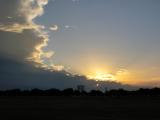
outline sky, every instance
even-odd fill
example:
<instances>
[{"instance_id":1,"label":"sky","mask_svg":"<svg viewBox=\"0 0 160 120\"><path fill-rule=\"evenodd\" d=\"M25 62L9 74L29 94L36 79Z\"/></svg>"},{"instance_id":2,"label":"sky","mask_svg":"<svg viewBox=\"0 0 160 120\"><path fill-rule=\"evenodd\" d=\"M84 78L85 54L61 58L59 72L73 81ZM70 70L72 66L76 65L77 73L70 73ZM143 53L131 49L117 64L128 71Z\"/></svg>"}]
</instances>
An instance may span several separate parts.
<instances>
[{"instance_id":1,"label":"sky","mask_svg":"<svg viewBox=\"0 0 160 120\"><path fill-rule=\"evenodd\" d=\"M0 0L0 7L0 61L1 66L0 71L0 76L1 88L10 88L19 87L23 88L40 87L45 88L52 87L51 84L55 87L59 88L72 87L76 86L78 84L84 84L88 86L96 87L100 83L113 87L127 87L124 85L139 86L160 86L160 53L159 55L160 47L160 14L160 1L158 0L48 0Z\"/></svg>"}]
</instances>

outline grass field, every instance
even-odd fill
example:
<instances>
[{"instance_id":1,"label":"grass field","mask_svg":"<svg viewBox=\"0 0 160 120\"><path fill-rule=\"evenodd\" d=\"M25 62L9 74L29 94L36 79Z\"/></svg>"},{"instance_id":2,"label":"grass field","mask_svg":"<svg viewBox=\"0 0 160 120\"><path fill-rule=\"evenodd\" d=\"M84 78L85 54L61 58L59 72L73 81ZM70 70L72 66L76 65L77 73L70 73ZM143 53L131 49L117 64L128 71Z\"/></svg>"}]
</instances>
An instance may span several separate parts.
<instances>
[{"instance_id":1,"label":"grass field","mask_svg":"<svg viewBox=\"0 0 160 120\"><path fill-rule=\"evenodd\" d=\"M12 97L0 97L0 120L10 120L14 119L29 120L34 119L39 120L37 119L52 120L160 120L160 97L105 97L63 97L41 96L23 96L25 97L19 96L17 96Z\"/></svg>"}]
</instances>

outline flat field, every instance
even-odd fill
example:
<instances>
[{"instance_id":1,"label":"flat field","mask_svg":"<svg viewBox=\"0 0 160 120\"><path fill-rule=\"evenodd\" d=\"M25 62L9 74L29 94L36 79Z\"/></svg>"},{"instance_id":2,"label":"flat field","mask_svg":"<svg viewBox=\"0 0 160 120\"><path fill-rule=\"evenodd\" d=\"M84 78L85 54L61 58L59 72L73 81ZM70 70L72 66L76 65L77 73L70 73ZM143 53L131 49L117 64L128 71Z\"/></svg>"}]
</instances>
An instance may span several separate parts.
<instances>
[{"instance_id":1,"label":"flat field","mask_svg":"<svg viewBox=\"0 0 160 120\"><path fill-rule=\"evenodd\" d=\"M18 96L2 97L1 95L0 100L0 120L11 120L13 119L30 120L34 119L37 120L41 119L46 120L160 120L160 97L82 97L68 97L38 96Z\"/></svg>"}]
</instances>

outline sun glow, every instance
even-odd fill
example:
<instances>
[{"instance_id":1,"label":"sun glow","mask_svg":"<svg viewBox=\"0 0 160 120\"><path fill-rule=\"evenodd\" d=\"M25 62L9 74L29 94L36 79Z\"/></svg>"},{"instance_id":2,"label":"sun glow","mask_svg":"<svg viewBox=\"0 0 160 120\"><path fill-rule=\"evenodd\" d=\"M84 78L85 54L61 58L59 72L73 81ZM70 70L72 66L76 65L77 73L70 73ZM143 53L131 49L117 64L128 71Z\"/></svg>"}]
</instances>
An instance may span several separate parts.
<instances>
[{"instance_id":1,"label":"sun glow","mask_svg":"<svg viewBox=\"0 0 160 120\"><path fill-rule=\"evenodd\" d=\"M116 81L116 80L115 76L109 73L101 71L96 71L95 73L88 75L87 74L88 79L92 79L98 81Z\"/></svg>"}]
</instances>

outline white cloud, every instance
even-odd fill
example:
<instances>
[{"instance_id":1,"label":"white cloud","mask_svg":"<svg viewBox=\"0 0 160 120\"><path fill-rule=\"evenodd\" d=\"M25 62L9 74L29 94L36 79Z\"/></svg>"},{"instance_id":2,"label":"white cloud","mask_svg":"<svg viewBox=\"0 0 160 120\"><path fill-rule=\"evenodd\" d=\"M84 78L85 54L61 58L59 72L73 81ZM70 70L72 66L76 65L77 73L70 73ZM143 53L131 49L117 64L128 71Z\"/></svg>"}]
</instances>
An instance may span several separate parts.
<instances>
[{"instance_id":1,"label":"white cloud","mask_svg":"<svg viewBox=\"0 0 160 120\"><path fill-rule=\"evenodd\" d=\"M58 29L58 25L52 25L49 29L52 31L57 31Z\"/></svg>"}]
</instances>

